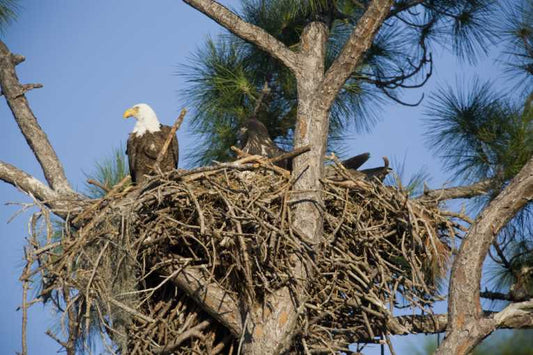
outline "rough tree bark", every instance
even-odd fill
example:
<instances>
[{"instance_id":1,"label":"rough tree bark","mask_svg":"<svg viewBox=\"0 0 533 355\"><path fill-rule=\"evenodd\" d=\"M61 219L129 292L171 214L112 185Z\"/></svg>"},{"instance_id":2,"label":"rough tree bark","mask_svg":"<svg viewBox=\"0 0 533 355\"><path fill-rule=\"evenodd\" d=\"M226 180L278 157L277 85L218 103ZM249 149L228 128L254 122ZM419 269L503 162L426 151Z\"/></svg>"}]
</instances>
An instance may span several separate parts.
<instances>
[{"instance_id":1,"label":"rough tree bark","mask_svg":"<svg viewBox=\"0 0 533 355\"><path fill-rule=\"evenodd\" d=\"M305 244L317 253L323 226L321 211L320 179L322 175L331 106L336 96L371 44L376 33L390 12L394 0L373 0L350 36L341 53L329 69L325 68L325 46L328 36L328 28L322 22L312 22L307 25L302 34L299 50L293 51L259 27L247 23L214 0L183 0L219 23L238 36L256 45L291 69L296 77L298 90L298 112L295 130L295 148L310 146L310 151L294 159L294 173L298 178L291 203L295 224L300 226L300 237ZM513 181L487 208L474 223L460 250L452 271L449 311L449 315L396 317L389 320L391 332L395 334L442 331L446 326L449 334L439 350L441 354L463 354L496 328L533 326L531 314L532 300L512 304L499 313L485 314L479 306L479 288L482 264L492 240L501 227L533 196L533 161L530 161ZM173 282L238 338L244 332L244 352L251 354L274 354L282 352L290 346L301 305L305 302L305 290L312 278L311 268L305 259L295 258L293 274L298 276L292 288L285 287L270 296L263 305L252 305L244 309L215 284L205 279L194 269L186 269L176 274L174 270L169 270ZM0 162L0 179L15 186L51 208L59 216L75 216L84 203L81 197L73 192L66 178L62 165L32 112L25 96L26 91L40 86L36 84L24 85L19 83L14 67L25 59L21 56L12 54L4 44L0 41L0 86L15 119L41 166L49 186L8 163ZM423 197L438 200L468 197L486 192L490 187L490 182L482 182L466 188L453 188L430 191Z\"/></svg>"},{"instance_id":2,"label":"rough tree bark","mask_svg":"<svg viewBox=\"0 0 533 355\"><path fill-rule=\"evenodd\" d=\"M323 22L312 22L306 26L302 34L298 52L292 52L288 48L261 29L245 22L226 8L213 0L183 0L187 3L210 17L236 35L254 44L282 62L293 71L296 78L298 91L298 109L294 143L295 148L309 145L312 150L295 158L293 165L293 174L298 177L293 190L293 209L295 225L300 226L301 239L318 253L318 247L323 228L321 209L322 202L320 180L323 174L323 164L326 151L330 109L338 92L355 69L393 5L393 0L374 0L361 18L338 58L326 72L325 67L326 43L328 39L328 28ZM274 354L284 350L290 345L298 315L297 305L303 301L301 297L312 275L307 271L312 268L300 259L295 258L295 264L293 272L299 279L292 295L287 286L278 291L267 300L267 309L260 306L247 310L247 330L244 342L245 353L253 354Z\"/></svg>"},{"instance_id":3,"label":"rough tree bark","mask_svg":"<svg viewBox=\"0 0 533 355\"><path fill-rule=\"evenodd\" d=\"M511 182L482 212L477 218L465 237L458 254L453 264L450 281L448 305L448 319L447 334L445 339L439 348L437 354L467 354L487 336L510 317L519 315L526 309L531 308L533 300L525 302L512 304L492 318L484 316L480 302L480 287L482 272L482 266L491 245L498 233L520 209L533 199L533 157ZM529 318L533 317L529 312Z\"/></svg>"}]
</instances>

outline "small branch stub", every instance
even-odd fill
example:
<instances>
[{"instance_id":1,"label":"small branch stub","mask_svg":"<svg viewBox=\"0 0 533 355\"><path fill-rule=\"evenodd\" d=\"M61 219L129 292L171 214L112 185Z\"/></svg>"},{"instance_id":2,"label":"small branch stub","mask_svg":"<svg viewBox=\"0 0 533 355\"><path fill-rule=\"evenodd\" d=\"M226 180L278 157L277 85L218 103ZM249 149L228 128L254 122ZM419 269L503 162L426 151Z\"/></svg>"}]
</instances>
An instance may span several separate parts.
<instances>
[{"instance_id":1,"label":"small branch stub","mask_svg":"<svg viewBox=\"0 0 533 355\"><path fill-rule=\"evenodd\" d=\"M11 53L11 61L15 66L25 61L25 57L24 56L19 54L15 54Z\"/></svg>"}]
</instances>

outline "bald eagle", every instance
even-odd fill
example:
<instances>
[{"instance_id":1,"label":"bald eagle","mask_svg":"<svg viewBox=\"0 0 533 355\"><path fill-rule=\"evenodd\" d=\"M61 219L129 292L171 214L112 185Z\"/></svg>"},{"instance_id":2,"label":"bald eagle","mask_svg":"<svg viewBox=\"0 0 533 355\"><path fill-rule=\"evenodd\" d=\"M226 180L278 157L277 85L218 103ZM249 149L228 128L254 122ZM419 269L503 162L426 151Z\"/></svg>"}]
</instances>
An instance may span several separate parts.
<instances>
[{"instance_id":1,"label":"bald eagle","mask_svg":"<svg viewBox=\"0 0 533 355\"><path fill-rule=\"evenodd\" d=\"M240 138L243 152L253 155L260 155L269 158L273 158L286 153L286 152L278 147L272 140L265 125L255 118L249 118L240 131ZM275 163L278 166L291 171L292 161L288 159L284 159Z\"/></svg>"},{"instance_id":2,"label":"bald eagle","mask_svg":"<svg viewBox=\"0 0 533 355\"><path fill-rule=\"evenodd\" d=\"M383 157L384 163L383 167L372 168L368 169L358 170L370 157L370 153L366 152L352 157L348 159L341 162L343 166L347 169L348 173L352 175L353 178L358 179L362 179L371 180L376 178L382 182L388 174L393 170L389 168L389 161L387 157ZM337 175L336 171L332 169L327 169L326 172L329 178L333 177Z\"/></svg>"},{"instance_id":3,"label":"bald eagle","mask_svg":"<svg viewBox=\"0 0 533 355\"><path fill-rule=\"evenodd\" d=\"M140 184L146 179L146 175L152 175L155 163L171 131L171 127L161 124L152 108L146 104L138 104L125 111L123 118L133 117L137 120L133 130L130 134L127 143L127 152L131 178L133 183ZM178 141L175 134L159 165L162 172L167 172L177 168L179 155Z\"/></svg>"}]
</instances>

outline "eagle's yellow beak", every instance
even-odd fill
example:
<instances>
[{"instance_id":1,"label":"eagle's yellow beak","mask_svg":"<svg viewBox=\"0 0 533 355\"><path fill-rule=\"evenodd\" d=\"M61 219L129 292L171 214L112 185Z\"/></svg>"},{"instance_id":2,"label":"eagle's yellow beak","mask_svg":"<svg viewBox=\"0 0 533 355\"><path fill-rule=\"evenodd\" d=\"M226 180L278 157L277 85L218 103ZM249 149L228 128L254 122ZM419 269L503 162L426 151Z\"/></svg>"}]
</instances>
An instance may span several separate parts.
<instances>
[{"instance_id":1,"label":"eagle's yellow beak","mask_svg":"<svg viewBox=\"0 0 533 355\"><path fill-rule=\"evenodd\" d=\"M123 117L125 119L129 117L135 116L136 115L138 110L135 108L132 108L128 109L124 112Z\"/></svg>"}]
</instances>

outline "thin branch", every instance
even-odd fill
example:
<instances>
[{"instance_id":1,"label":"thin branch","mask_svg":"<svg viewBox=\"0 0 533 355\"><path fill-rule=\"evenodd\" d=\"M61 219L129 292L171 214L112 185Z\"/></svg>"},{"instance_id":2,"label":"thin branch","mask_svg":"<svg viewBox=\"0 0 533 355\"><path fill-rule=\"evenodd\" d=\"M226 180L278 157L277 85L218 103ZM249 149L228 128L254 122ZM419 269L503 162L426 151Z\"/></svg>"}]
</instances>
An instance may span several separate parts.
<instances>
[{"instance_id":1,"label":"thin branch","mask_svg":"<svg viewBox=\"0 0 533 355\"><path fill-rule=\"evenodd\" d=\"M111 190L110 189L101 183L93 179L89 179L88 178L87 183L95 186L101 189L106 193L107 193Z\"/></svg>"},{"instance_id":2,"label":"thin branch","mask_svg":"<svg viewBox=\"0 0 533 355\"><path fill-rule=\"evenodd\" d=\"M165 347L159 351L156 351L155 354L169 354L178 349L181 344L188 339L195 337L202 338L205 336L202 332L206 327L210 325L210 321L205 320L194 327L180 334L171 344L165 345Z\"/></svg>"},{"instance_id":3,"label":"thin branch","mask_svg":"<svg viewBox=\"0 0 533 355\"><path fill-rule=\"evenodd\" d=\"M10 184L40 201L58 215L63 216L75 207L80 207L80 200L81 196L78 196L74 199L65 199L65 196L61 196L58 192L54 191L36 178L8 163L0 161L0 180Z\"/></svg>"},{"instance_id":4,"label":"thin branch","mask_svg":"<svg viewBox=\"0 0 533 355\"><path fill-rule=\"evenodd\" d=\"M237 15L216 1L210 0L182 0L186 3L209 17L239 37L251 43L256 45L261 49L283 62L287 67L293 71L297 71L297 54L293 52L281 42L261 28L252 24L246 22Z\"/></svg>"},{"instance_id":5,"label":"thin branch","mask_svg":"<svg viewBox=\"0 0 533 355\"><path fill-rule=\"evenodd\" d=\"M410 315L394 317L389 321L387 325L391 335L426 334L433 334L445 332L448 322L448 314L427 314L425 315ZM488 319L494 319L495 323L495 328L502 329L522 329L533 328L533 298L524 302L512 303L500 312L483 311L482 314ZM367 334L360 334L359 340L366 340Z\"/></svg>"},{"instance_id":6,"label":"thin branch","mask_svg":"<svg viewBox=\"0 0 533 355\"><path fill-rule=\"evenodd\" d=\"M521 302L527 300L527 297L522 298L518 298L514 296L510 293L504 293L488 291L484 291L479 294L483 298L494 300L508 301L517 302Z\"/></svg>"},{"instance_id":7,"label":"thin branch","mask_svg":"<svg viewBox=\"0 0 533 355\"><path fill-rule=\"evenodd\" d=\"M19 81L15 69L15 65L21 62L23 57L12 54L4 43L0 40L0 85L4 96L22 133L42 168L46 179L54 191L64 194L71 195L75 194L70 185L67 179L62 165L50 143L47 136L38 123L36 118L30 108L27 100L24 94L27 91L34 88L40 87L40 84L32 84L22 85Z\"/></svg>"},{"instance_id":8,"label":"thin branch","mask_svg":"<svg viewBox=\"0 0 533 355\"><path fill-rule=\"evenodd\" d=\"M26 264L23 272L19 280L23 283L22 307L21 305L22 311L22 348L21 355L28 355L27 344L27 332L28 310L29 306L28 301L28 291L30 288L30 281L29 276L31 272L31 266L33 262L29 246L24 251Z\"/></svg>"},{"instance_id":9,"label":"thin branch","mask_svg":"<svg viewBox=\"0 0 533 355\"><path fill-rule=\"evenodd\" d=\"M371 45L375 35L387 17L394 2L393 0L374 0L360 19L351 34L340 54L327 71L318 95L321 99L321 105L324 107L329 107L346 81L354 71L364 54Z\"/></svg>"},{"instance_id":10,"label":"thin branch","mask_svg":"<svg viewBox=\"0 0 533 355\"><path fill-rule=\"evenodd\" d=\"M265 81L259 97L257 100L253 113L253 117L256 117L262 104L266 97L270 94L271 90L269 86L268 81Z\"/></svg>"},{"instance_id":11,"label":"thin branch","mask_svg":"<svg viewBox=\"0 0 533 355\"><path fill-rule=\"evenodd\" d=\"M390 12L387 18L390 18L399 14L400 13L409 9L423 3L426 0L413 0L409 1L400 3L402 5L396 4L396 5Z\"/></svg>"},{"instance_id":12,"label":"thin branch","mask_svg":"<svg viewBox=\"0 0 533 355\"><path fill-rule=\"evenodd\" d=\"M484 180L471 185L446 188L431 190L425 190L422 196L418 197L419 200L432 200L438 202L453 199L470 198L481 195L485 194L490 191L490 189L494 187L494 180L488 179L489 180Z\"/></svg>"}]
</instances>

